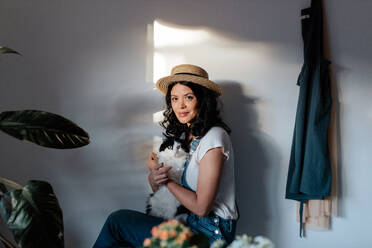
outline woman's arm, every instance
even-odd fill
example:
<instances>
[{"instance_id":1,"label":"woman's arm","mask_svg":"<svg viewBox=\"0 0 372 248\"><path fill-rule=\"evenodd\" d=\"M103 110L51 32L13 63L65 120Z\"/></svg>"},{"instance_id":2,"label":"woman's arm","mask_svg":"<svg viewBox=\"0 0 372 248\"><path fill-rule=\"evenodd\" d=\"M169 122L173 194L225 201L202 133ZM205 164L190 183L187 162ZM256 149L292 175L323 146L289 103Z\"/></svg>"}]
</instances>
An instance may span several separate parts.
<instances>
[{"instance_id":1,"label":"woman's arm","mask_svg":"<svg viewBox=\"0 0 372 248\"><path fill-rule=\"evenodd\" d=\"M216 196L219 184L221 174L225 157L222 151L222 147L218 147L210 150L206 153L200 162L199 167L199 171L197 185L197 189L196 193L185 188L170 180L166 183L167 187L180 202L184 206L191 211L199 216L203 217L208 215L213 204Z\"/></svg>"}]
</instances>

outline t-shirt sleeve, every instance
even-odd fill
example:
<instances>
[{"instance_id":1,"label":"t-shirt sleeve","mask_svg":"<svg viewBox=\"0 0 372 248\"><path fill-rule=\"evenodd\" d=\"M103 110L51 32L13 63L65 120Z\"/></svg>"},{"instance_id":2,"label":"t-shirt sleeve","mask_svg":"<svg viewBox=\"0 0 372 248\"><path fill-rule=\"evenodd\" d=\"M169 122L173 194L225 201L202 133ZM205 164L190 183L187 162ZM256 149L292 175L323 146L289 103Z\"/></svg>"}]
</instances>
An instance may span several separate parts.
<instances>
[{"instance_id":1,"label":"t-shirt sleeve","mask_svg":"<svg viewBox=\"0 0 372 248\"><path fill-rule=\"evenodd\" d=\"M223 153L226 157L228 161L231 151L231 143L230 138L226 131L222 128L218 127L214 127L209 131L208 131L206 135L202 138L196 151L196 161L199 163L207 152L212 149L215 148L221 147Z\"/></svg>"}]
</instances>

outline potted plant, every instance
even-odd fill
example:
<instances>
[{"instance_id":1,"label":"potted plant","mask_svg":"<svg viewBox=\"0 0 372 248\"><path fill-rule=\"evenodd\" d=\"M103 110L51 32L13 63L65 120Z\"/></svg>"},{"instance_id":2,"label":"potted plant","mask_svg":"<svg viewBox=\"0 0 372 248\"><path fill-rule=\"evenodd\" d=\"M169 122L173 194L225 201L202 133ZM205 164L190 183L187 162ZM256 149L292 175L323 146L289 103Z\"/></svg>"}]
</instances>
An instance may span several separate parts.
<instances>
[{"instance_id":1,"label":"potted plant","mask_svg":"<svg viewBox=\"0 0 372 248\"><path fill-rule=\"evenodd\" d=\"M0 177L0 211L2 216L12 233L17 245L11 243L4 235L0 233L0 242L7 248L63 248L64 244L63 215L56 196L51 185L46 181L31 180L23 186L4 178ZM0 130L16 138L29 141L44 147L60 149L68 149L80 147L89 144L89 134L73 122L59 115L39 110L19 110L17 111L6 111L0 113ZM0 45L0 54L5 54L9 53L21 55L18 51Z\"/></svg>"}]
</instances>

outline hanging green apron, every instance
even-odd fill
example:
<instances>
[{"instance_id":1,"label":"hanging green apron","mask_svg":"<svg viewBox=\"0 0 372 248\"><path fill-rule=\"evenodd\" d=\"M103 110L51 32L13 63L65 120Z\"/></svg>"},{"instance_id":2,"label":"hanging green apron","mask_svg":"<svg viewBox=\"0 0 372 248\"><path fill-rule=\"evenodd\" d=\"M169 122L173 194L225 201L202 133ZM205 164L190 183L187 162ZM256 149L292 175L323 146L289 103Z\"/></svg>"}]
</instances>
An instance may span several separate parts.
<instances>
[{"instance_id":1,"label":"hanging green apron","mask_svg":"<svg viewBox=\"0 0 372 248\"><path fill-rule=\"evenodd\" d=\"M312 0L310 8L303 9L301 12L302 26L302 33L304 44L304 63L297 82L300 88L292 145L286 188L286 198L296 200L300 202L300 235L302 238L302 223L303 205L307 200L314 199L324 199L325 196L329 196L331 191L331 171L328 144L328 129L331 111L331 93L329 73L329 67L330 61L326 60L323 55L322 14L321 0Z\"/></svg>"}]
</instances>

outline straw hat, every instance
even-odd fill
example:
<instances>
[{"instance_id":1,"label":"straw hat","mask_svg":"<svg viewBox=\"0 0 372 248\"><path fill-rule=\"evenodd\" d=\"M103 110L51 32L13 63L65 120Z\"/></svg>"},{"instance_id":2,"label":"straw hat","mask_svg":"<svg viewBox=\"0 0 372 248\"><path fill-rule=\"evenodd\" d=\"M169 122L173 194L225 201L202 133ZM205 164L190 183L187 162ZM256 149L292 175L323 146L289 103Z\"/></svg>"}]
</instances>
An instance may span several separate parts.
<instances>
[{"instance_id":1,"label":"straw hat","mask_svg":"<svg viewBox=\"0 0 372 248\"><path fill-rule=\"evenodd\" d=\"M189 64L182 64L172 68L170 76L164 77L158 80L156 84L157 89L161 91L164 94L166 94L169 85L174 82L186 81L201 85L215 92L219 95L221 95L222 91L219 85L214 82L209 80L208 73L201 67Z\"/></svg>"}]
</instances>

